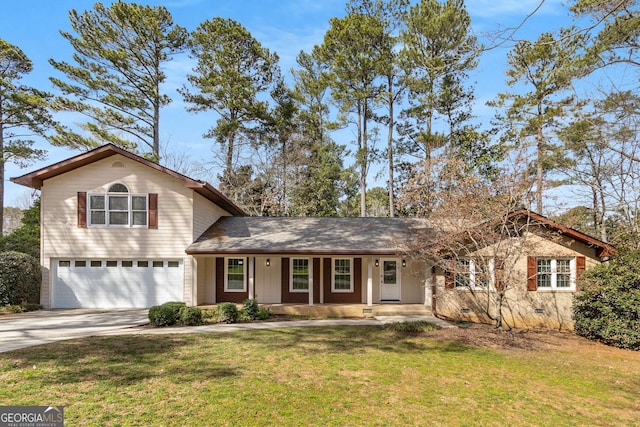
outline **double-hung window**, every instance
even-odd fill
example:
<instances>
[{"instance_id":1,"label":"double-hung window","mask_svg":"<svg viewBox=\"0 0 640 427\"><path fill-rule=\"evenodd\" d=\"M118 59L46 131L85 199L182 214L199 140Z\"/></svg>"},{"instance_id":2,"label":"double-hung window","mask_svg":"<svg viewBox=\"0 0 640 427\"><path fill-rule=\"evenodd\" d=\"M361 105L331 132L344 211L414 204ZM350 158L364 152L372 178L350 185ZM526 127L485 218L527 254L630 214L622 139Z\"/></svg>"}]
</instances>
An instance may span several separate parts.
<instances>
[{"instance_id":1,"label":"double-hung window","mask_svg":"<svg viewBox=\"0 0 640 427\"><path fill-rule=\"evenodd\" d=\"M290 281L291 285L290 292L308 292L309 288L310 276L310 270L309 259L305 258L292 258L291 279Z\"/></svg>"},{"instance_id":2,"label":"double-hung window","mask_svg":"<svg viewBox=\"0 0 640 427\"><path fill-rule=\"evenodd\" d=\"M333 288L333 292L353 292L353 276L352 259L344 258L335 258L333 261L333 276L332 274Z\"/></svg>"},{"instance_id":3,"label":"double-hung window","mask_svg":"<svg viewBox=\"0 0 640 427\"><path fill-rule=\"evenodd\" d=\"M575 289L575 263L573 259L567 258L538 258L536 262L536 283L538 289L546 289L550 290L557 289Z\"/></svg>"},{"instance_id":4,"label":"double-hung window","mask_svg":"<svg viewBox=\"0 0 640 427\"><path fill-rule=\"evenodd\" d=\"M148 215L148 196L144 194L131 194L126 185L117 183L110 186L108 192L100 194L92 193L88 195L89 215L88 221L90 226L129 227L146 227Z\"/></svg>"},{"instance_id":5,"label":"double-hung window","mask_svg":"<svg viewBox=\"0 0 640 427\"><path fill-rule=\"evenodd\" d=\"M246 291L246 282L245 277L246 271L245 258L225 258L225 292L242 292Z\"/></svg>"},{"instance_id":6,"label":"double-hung window","mask_svg":"<svg viewBox=\"0 0 640 427\"><path fill-rule=\"evenodd\" d=\"M454 286L458 289L488 289L493 281L493 259L483 260L483 262L479 262L472 259L461 258L456 260L455 267Z\"/></svg>"}]
</instances>

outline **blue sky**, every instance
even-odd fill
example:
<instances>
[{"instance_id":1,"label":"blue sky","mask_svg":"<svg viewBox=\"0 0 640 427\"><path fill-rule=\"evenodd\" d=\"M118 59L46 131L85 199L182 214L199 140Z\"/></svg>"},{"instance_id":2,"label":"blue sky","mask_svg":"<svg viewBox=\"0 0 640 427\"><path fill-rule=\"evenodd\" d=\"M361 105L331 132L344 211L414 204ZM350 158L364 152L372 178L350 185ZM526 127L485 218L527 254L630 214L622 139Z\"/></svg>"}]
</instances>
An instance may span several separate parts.
<instances>
[{"instance_id":1,"label":"blue sky","mask_svg":"<svg viewBox=\"0 0 640 427\"><path fill-rule=\"evenodd\" d=\"M295 66L295 58L300 50L310 51L313 46L321 43L331 17L344 15L345 0L193 0L145 1L139 0L139 4L164 5L172 14L175 22L191 31L202 21L216 17L232 18L247 28L263 45L279 55L282 72L290 77L289 70ZM73 51L59 33L59 29L69 31L68 10L82 11L93 7L93 1L48 0L3 1L0 16L0 37L21 48L33 62L35 71L24 79L24 83L45 90L54 91L48 77L59 76L48 63L49 58L70 61ZM196 115L186 112L182 100L175 90L186 81L185 76L195 64L185 54L175 59L166 66L167 81L163 90L174 99L173 103L163 109L161 117L161 143L170 151L180 153L194 160L204 161L213 157L214 141L201 137L216 119L207 113ZM477 36L486 43L485 35L496 30L516 26L539 5L540 0L467 0L467 7ZM476 105L474 112L479 122L487 126L494 112L483 104L506 89L504 73L510 43L484 53L480 59L479 66L471 75L471 81L476 83ZM572 22L568 12L559 0L546 0L539 10L516 34L517 38L534 40L542 32L555 30ZM7 180L79 153L68 149L51 147L45 141L38 141L38 147L48 150L48 158L25 169L7 163L5 206L16 206L31 190L11 183ZM334 138L338 143L349 144L353 138L349 132L334 134ZM210 176L196 177L211 180L219 170L213 170ZM59 119L73 121L71 117L60 116Z\"/></svg>"}]
</instances>

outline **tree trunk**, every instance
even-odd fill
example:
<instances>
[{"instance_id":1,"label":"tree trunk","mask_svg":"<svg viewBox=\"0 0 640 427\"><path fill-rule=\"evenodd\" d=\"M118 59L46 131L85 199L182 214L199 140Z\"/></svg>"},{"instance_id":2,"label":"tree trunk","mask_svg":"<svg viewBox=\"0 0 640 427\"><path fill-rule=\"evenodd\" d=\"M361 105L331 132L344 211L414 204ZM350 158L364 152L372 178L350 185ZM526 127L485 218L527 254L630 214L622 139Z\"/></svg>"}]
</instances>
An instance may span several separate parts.
<instances>
[{"instance_id":1,"label":"tree trunk","mask_svg":"<svg viewBox=\"0 0 640 427\"><path fill-rule=\"evenodd\" d=\"M367 217L366 206L367 170L368 155L367 132L367 104L366 99L362 103L362 120L361 145L362 149L361 154L361 202L360 211L361 209L361 217Z\"/></svg>"},{"instance_id":2,"label":"tree trunk","mask_svg":"<svg viewBox=\"0 0 640 427\"><path fill-rule=\"evenodd\" d=\"M536 145L537 154L536 165L536 212L543 215L543 178L544 180L543 171L543 164L545 155L544 148L544 138L542 125L540 123L537 130ZM540 117L543 115L542 106L539 102L538 107L538 116Z\"/></svg>"},{"instance_id":3,"label":"tree trunk","mask_svg":"<svg viewBox=\"0 0 640 427\"><path fill-rule=\"evenodd\" d=\"M389 98L388 100L389 104L388 109L389 113L388 136L388 160L389 164L388 177L388 186L389 208L389 217L395 217L394 184L394 167L393 144L394 115L392 90L393 84L393 80L390 74L388 77Z\"/></svg>"}]
</instances>

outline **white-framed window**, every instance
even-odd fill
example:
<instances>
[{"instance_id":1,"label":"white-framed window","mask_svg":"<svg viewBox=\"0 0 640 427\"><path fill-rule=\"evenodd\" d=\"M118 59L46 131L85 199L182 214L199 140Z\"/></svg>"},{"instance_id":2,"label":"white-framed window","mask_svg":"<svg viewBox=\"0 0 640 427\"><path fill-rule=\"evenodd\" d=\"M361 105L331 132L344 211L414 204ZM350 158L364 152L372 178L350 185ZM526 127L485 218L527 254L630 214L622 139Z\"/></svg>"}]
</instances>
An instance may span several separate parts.
<instances>
[{"instance_id":1,"label":"white-framed window","mask_svg":"<svg viewBox=\"0 0 640 427\"><path fill-rule=\"evenodd\" d=\"M457 289L488 289L494 283L494 259L489 259L484 262L478 262L472 259L462 258L457 259L455 264L454 287Z\"/></svg>"},{"instance_id":2,"label":"white-framed window","mask_svg":"<svg viewBox=\"0 0 640 427\"><path fill-rule=\"evenodd\" d=\"M126 185L119 183L115 183L109 187L107 193L90 193L87 195L88 201L88 225L95 227L147 227L148 209L148 194L132 194Z\"/></svg>"},{"instance_id":3,"label":"white-framed window","mask_svg":"<svg viewBox=\"0 0 640 427\"><path fill-rule=\"evenodd\" d=\"M538 290L575 290L576 267L575 258L537 258L536 263L536 282Z\"/></svg>"},{"instance_id":4,"label":"white-framed window","mask_svg":"<svg viewBox=\"0 0 640 427\"><path fill-rule=\"evenodd\" d=\"M246 292L246 262L245 258L225 258L225 292Z\"/></svg>"},{"instance_id":5,"label":"white-framed window","mask_svg":"<svg viewBox=\"0 0 640 427\"><path fill-rule=\"evenodd\" d=\"M354 289L353 284L353 260L349 258L334 258L332 265L332 288L333 292L353 292Z\"/></svg>"},{"instance_id":6,"label":"white-framed window","mask_svg":"<svg viewBox=\"0 0 640 427\"><path fill-rule=\"evenodd\" d=\"M290 281L290 292L308 292L311 274L311 265L308 258L291 258Z\"/></svg>"}]
</instances>

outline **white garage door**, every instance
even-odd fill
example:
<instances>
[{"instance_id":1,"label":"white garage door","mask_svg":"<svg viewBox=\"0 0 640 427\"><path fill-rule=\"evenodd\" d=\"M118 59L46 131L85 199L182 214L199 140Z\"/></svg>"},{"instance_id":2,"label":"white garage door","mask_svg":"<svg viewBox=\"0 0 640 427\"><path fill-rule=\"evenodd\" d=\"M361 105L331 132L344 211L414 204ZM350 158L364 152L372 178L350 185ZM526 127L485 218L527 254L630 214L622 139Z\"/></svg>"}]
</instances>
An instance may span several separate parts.
<instances>
[{"instance_id":1,"label":"white garage door","mask_svg":"<svg viewBox=\"0 0 640 427\"><path fill-rule=\"evenodd\" d=\"M179 260L83 260L61 260L53 260L52 308L145 308L171 301L183 301L183 262Z\"/></svg>"}]
</instances>

